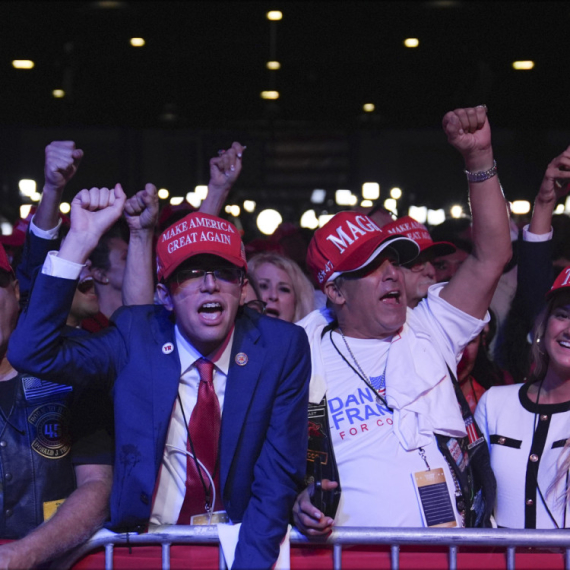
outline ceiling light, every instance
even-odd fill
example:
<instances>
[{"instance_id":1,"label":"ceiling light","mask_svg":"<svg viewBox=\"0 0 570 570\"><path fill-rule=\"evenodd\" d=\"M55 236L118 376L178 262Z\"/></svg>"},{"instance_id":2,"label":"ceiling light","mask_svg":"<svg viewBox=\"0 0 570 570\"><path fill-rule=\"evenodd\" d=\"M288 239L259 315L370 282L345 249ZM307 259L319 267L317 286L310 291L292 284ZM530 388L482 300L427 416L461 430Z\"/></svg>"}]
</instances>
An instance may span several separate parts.
<instances>
[{"instance_id":1,"label":"ceiling light","mask_svg":"<svg viewBox=\"0 0 570 570\"><path fill-rule=\"evenodd\" d=\"M394 198L390 198L384 201L384 208L385 208L390 211L393 212L397 213L397 202Z\"/></svg>"},{"instance_id":2,"label":"ceiling light","mask_svg":"<svg viewBox=\"0 0 570 570\"><path fill-rule=\"evenodd\" d=\"M373 206L373 201L365 199L361 201L360 206L364 208L368 208Z\"/></svg>"},{"instance_id":3,"label":"ceiling light","mask_svg":"<svg viewBox=\"0 0 570 570\"><path fill-rule=\"evenodd\" d=\"M514 61L512 64L513 69L518 70L529 70L533 69L535 65L533 61L528 60L526 61Z\"/></svg>"},{"instance_id":4,"label":"ceiling light","mask_svg":"<svg viewBox=\"0 0 570 570\"><path fill-rule=\"evenodd\" d=\"M33 68L35 64L32 60L13 60L12 63L13 67L17 69L31 69Z\"/></svg>"},{"instance_id":5,"label":"ceiling light","mask_svg":"<svg viewBox=\"0 0 570 570\"><path fill-rule=\"evenodd\" d=\"M256 206L256 202L252 200L245 200L243 203L243 207L246 212L253 213L255 210Z\"/></svg>"},{"instance_id":6,"label":"ceiling light","mask_svg":"<svg viewBox=\"0 0 570 570\"><path fill-rule=\"evenodd\" d=\"M281 66L280 62L276 61L268 61L266 64L267 69L272 70L277 70L281 68Z\"/></svg>"},{"instance_id":7,"label":"ceiling light","mask_svg":"<svg viewBox=\"0 0 570 570\"><path fill-rule=\"evenodd\" d=\"M70 212L71 208L70 204L67 202L62 202L59 207L60 211L64 214L68 214ZM27 215L26 213L26 216L22 216L22 210L20 210L21 216L25 218Z\"/></svg>"},{"instance_id":8,"label":"ceiling light","mask_svg":"<svg viewBox=\"0 0 570 570\"><path fill-rule=\"evenodd\" d=\"M266 209L261 212L258 216L256 221L258 229L265 235L272 235L280 224L283 222L282 217L279 212L273 209Z\"/></svg>"},{"instance_id":9,"label":"ceiling light","mask_svg":"<svg viewBox=\"0 0 570 570\"><path fill-rule=\"evenodd\" d=\"M427 223L432 226L439 225L445 221L445 211L442 209L434 210L428 209L427 214Z\"/></svg>"},{"instance_id":10,"label":"ceiling light","mask_svg":"<svg viewBox=\"0 0 570 570\"><path fill-rule=\"evenodd\" d=\"M29 197L36 192L37 186L36 181L31 179L21 179L18 184L20 192L23 196Z\"/></svg>"},{"instance_id":11,"label":"ceiling light","mask_svg":"<svg viewBox=\"0 0 570 570\"><path fill-rule=\"evenodd\" d=\"M52 92L52 96L55 98L63 98L65 95L65 91L61 89L54 89Z\"/></svg>"},{"instance_id":12,"label":"ceiling light","mask_svg":"<svg viewBox=\"0 0 570 570\"><path fill-rule=\"evenodd\" d=\"M7 236L8 235L12 235L13 231L13 225L9 222L2 222L1 221L0 226L1 235Z\"/></svg>"},{"instance_id":13,"label":"ceiling light","mask_svg":"<svg viewBox=\"0 0 570 570\"><path fill-rule=\"evenodd\" d=\"M206 185L197 185L195 188L195 192L200 199L202 200L206 199L206 198L208 194L208 186Z\"/></svg>"},{"instance_id":14,"label":"ceiling light","mask_svg":"<svg viewBox=\"0 0 570 570\"><path fill-rule=\"evenodd\" d=\"M333 218L333 214L322 214L318 217L319 227L323 227L329 221Z\"/></svg>"},{"instance_id":15,"label":"ceiling light","mask_svg":"<svg viewBox=\"0 0 570 570\"><path fill-rule=\"evenodd\" d=\"M319 204L323 203L326 197L326 190L322 189L314 189L312 193L310 201L315 204Z\"/></svg>"},{"instance_id":16,"label":"ceiling light","mask_svg":"<svg viewBox=\"0 0 570 570\"><path fill-rule=\"evenodd\" d=\"M31 204L22 204L24 205L20 205L20 218L23 219L27 218L30 213L31 209ZM63 207L63 202L60 206L60 210L62 205ZM63 212L66 213L68 212Z\"/></svg>"},{"instance_id":17,"label":"ceiling light","mask_svg":"<svg viewBox=\"0 0 570 570\"><path fill-rule=\"evenodd\" d=\"M423 206L418 207L416 206L410 206L408 211L408 215L420 223L425 224L427 221L427 207Z\"/></svg>"},{"instance_id":18,"label":"ceiling light","mask_svg":"<svg viewBox=\"0 0 570 570\"><path fill-rule=\"evenodd\" d=\"M240 206L238 205L232 205L230 211L230 213L232 216L237 218L240 215L241 211Z\"/></svg>"},{"instance_id":19,"label":"ceiling light","mask_svg":"<svg viewBox=\"0 0 570 570\"><path fill-rule=\"evenodd\" d=\"M186 201L192 206L197 209L200 207L202 201L196 192L188 192L186 195Z\"/></svg>"},{"instance_id":20,"label":"ceiling light","mask_svg":"<svg viewBox=\"0 0 570 570\"><path fill-rule=\"evenodd\" d=\"M411 48L415 48L419 46L419 40L416 38L408 38L404 40L404 43L405 47Z\"/></svg>"},{"instance_id":21,"label":"ceiling light","mask_svg":"<svg viewBox=\"0 0 570 570\"><path fill-rule=\"evenodd\" d=\"M316 229L319 225L319 221L313 209L304 212L301 217L300 222L300 226L303 228L312 229L312 230Z\"/></svg>"},{"instance_id":22,"label":"ceiling light","mask_svg":"<svg viewBox=\"0 0 570 570\"><path fill-rule=\"evenodd\" d=\"M158 197L161 199L167 199L169 196L169 192L166 188L162 188L158 190Z\"/></svg>"},{"instance_id":23,"label":"ceiling light","mask_svg":"<svg viewBox=\"0 0 570 570\"><path fill-rule=\"evenodd\" d=\"M37 192L34 192L30 197L30 199L34 202L39 202L41 198L41 194Z\"/></svg>"},{"instance_id":24,"label":"ceiling light","mask_svg":"<svg viewBox=\"0 0 570 570\"><path fill-rule=\"evenodd\" d=\"M275 11L271 11L267 12L266 16L268 20L274 21L278 21L282 19L283 15L281 11L273 10Z\"/></svg>"},{"instance_id":25,"label":"ceiling light","mask_svg":"<svg viewBox=\"0 0 570 570\"><path fill-rule=\"evenodd\" d=\"M134 37L130 39L130 42L131 46L136 47L143 47L145 44L146 43L144 39L140 37Z\"/></svg>"},{"instance_id":26,"label":"ceiling light","mask_svg":"<svg viewBox=\"0 0 570 570\"><path fill-rule=\"evenodd\" d=\"M279 98L279 92L277 91L262 91L261 94L261 98L271 100L275 100Z\"/></svg>"},{"instance_id":27,"label":"ceiling light","mask_svg":"<svg viewBox=\"0 0 570 570\"><path fill-rule=\"evenodd\" d=\"M390 194L391 198L398 200L402 195L402 191L399 187L395 187L390 190Z\"/></svg>"},{"instance_id":28,"label":"ceiling light","mask_svg":"<svg viewBox=\"0 0 570 570\"><path fill-rule=\"evenodd\" d=\"M459 205L455 205L451 207L450 211L452 218L460 218L463 214L463 208Z\"/></svg>"},{"instance_id":29,"label":"ceiling light","mask_svg":"<svg viewBox=\"0 0 570 570\"><path fill-rule=\"evenodd\" d=\"M367 103L363 105L363 111L366 112L373 112L375 109L375 105L372 103Z\"/></svg>"},{"instance_id":30,"label":"ceiling light","mask_svg":"<svg viewBox=\"0 0 570 570\"><path fill-rule=\"evenodd\" d=\"M531 207L530 202L525 200L516 200L511 203L511 210L513 214L526 214L530 211Z\"/></svg>"},{"instance_id":31,"label":"ceiling light","mask_svg":"<svg viewBox=\"0 0 570 570\"><path fill-rule=\"evenodd\" d=\"M183 197L172 197L170 200L170 204L174 206L175 206L179 205L183 203L184 199Z\"/></svg>"},{"instance_id":32,"label":"ceiling light","mask_svg":"<svg viewBox=\"0 0 570 570\"><path fill-rule=\"evenodd\" d=\"M347 206L352 205L352 194L351 190L345 189L340 189L335 191L335 201L337 205L342 206Z\"/></svg>"},{"instance_id":33,"label":"ceiling light","mask_svg":"<svg viewBox=\"0 0 570 570\"><path fill-rule=\"evenodd\" d=\"M566 211L565 210L564 204L558 204L555 209L554 212L554 214L562 214Z\"/></svg>"},{"instance_id":34,"label":"ceiling light","mask_svg":"<svg viewBox=\"0 0 570 570\"><path fill-rule=\"evenodd\" d=\"M380 194L380 185L375 182L367 182L362 184L362 197L368 200L375 200L379 198Z\"/></svg>"}]
</instances>

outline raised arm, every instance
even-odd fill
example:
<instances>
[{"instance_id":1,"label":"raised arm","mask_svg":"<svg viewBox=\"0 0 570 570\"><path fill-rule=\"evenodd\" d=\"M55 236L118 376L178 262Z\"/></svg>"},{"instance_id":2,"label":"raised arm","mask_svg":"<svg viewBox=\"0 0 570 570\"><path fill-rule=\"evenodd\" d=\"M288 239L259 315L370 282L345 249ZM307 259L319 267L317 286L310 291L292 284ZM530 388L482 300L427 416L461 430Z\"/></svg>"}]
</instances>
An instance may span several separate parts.
<instances>
[{"instance_id":1,"label":"raised arm","mask_svg":"<svg viewBox=\"0 0 570 570\"><path fill-rule=\"evenodd\" d=\"M552 216L558 199L568 194L570 187L570 145L565 151L550 162L545 173L540 189L535 199L533 211L529 231L534 234L541 235L547 234L552 230L551 226Z\"/></svg>"},{"instance_id":2,"label":"raised arm","mask_svg":"<svg viewBox=\"0 0 570 570\"><path fill-rule=\"evenodd\" d=\"M469 181L469 196L471 208L473 231L473 251L462 265L450 282L441 290L441 297L457 308L476 318L483 318L487 310L504 267L511 257L512 253L507 206L496 172L491 141L491 131L487 116L487 109L483 106L473 108L457 109L446 114L443 120L443 127L449 141L463 156Z\"/></svg>"},{"instance_id":3,"label":"raised arm","mask_svg":"<svg viewBox=\"0 0 570 570\"><path fill-rule=\"evenodd\" d=\"M83 156L83 150L76 149L74 141L54 141L45 148L45 160L44 169L45 181L41 200L33 220L35 225L40 229L46 231L56 227L59 220L59 209L63 192L67 184L76 173Z\"/></svg>"},{"instance_id":4,"label":"raised arm","mask_svg":"<svg viewBox=\"0 0 570 570\"><path fill-rule=\"evenodd\" d=\"M122 292L123 305L153 304L154 295L153 258L153 240L155 227L158 219L158 200L157 189L153 184L147 183L144 190L140 191L125 202L124 213L130 232L130 236L124 278Z\"/></svg>"},{"instance_id":5,"label":"raised arm","mask_svg":"<svg viewBox=\"0 0 570 570\"><path fill-rule=\"evenodd\" d=\"M210 180L208 184L208 193L199 210L201 212L213 215L218 216L225 202L232 187L238 178L242 167L242 159L243 153L246 147L235 141L227 151L221 150L218 156L210 159Z\"/></svg>"}]
</instances>

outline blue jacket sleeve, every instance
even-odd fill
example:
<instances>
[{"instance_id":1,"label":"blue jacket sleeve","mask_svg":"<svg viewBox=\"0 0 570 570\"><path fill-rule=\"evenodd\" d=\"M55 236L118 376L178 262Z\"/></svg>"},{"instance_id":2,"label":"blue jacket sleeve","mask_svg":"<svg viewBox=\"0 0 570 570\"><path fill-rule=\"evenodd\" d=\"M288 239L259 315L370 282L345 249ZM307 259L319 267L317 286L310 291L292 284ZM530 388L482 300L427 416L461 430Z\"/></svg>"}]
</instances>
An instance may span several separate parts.
<instances>
[{"instance_id":1,"label":"blue jacket sleeve","mask_svg":"<svg viewBox=\"0 0 570 570\"><path fill-rule=\"evenodd\" d=\"M37 277L27 306L20 315L18 324L10 339L8 350L8 359L18 371L32 374L48 381L80 387L88 385L92 382L105 382L107 387L111 386L118 370L123 366L127 350L122 336L115 326L98 334L85 336L69 336L65 334L66 318L70 309L77 283L76 281L49 276L40 272Z\"/></svg>"},{"instance_id":2,"label":"blue jacket sleeve","mask_svg":"<svg viewBox=\"0 0 570 570\"><path fill-rule=\"evenodd\" d=\"M305 331L296 326L288 346L280 345L279 350L283 364L272 410L270 421L260 455L255 465L251 497L243 517L233 568L239 569L271 568L277 559L280 543L285 535L294 501L302 485L305 473L308 436L307 435L308 389L311 369L309 346Z\"/></svg>"}]
</instances>

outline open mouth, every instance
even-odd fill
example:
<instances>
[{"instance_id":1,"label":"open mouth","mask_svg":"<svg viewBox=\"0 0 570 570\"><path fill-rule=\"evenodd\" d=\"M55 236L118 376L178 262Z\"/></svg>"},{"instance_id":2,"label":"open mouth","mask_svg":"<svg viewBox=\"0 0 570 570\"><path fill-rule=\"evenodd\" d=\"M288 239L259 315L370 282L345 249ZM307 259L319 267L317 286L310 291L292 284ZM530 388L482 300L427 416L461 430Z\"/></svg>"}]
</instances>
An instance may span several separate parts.
<instances>
[{"instance_id":1,"label":"open mouth","mask_svg":"<svg viewBox=\"0 0 570 570\"><path fill-rule=\"evenodd\" d=\"M280 314L279 311L273 308L268 308L267 306L265 313L268 316L279 318Z\"/></svg>"},{"instance_id":2,"label":"open mouth","mask_svg":"<svg viewBox=\"0 0 570 570\"><path fill-rule=\"evenodd\" d=\"M221 303L217 302L208 302L203 304L199 307L198 312L202 318L206 321L214 321L218 319L222 314L223 310Z\"/></svg>"},{"instance_id":3,"label":"open mouth","mask_svg":"<svg viewBox=\"0 0 570 570\"><path fill-rule=\"evenodd\" d=\"M401 296L399 291L393 291L386 294L380 298L380 301L386 304L395 305L400 305L400 296Z\"/></svg>"},{"instance_id":4,"label":"open mouth","mask_svg":"<svg viewBox=\"0 0 570 570\"><path fill-rule=\"evenodd\" d=\"M570 349L570 341L559 341L559 345L563 347L563 348Z\"/></svg>"},{"instance_id":5,"label":"open mouth","mask_svg":"<svg viewBox=\"0 0 570 570\"><path fill-rule=\"evenodd\" d=\"M77 286L77 290L81 293L85 294L94 291L94 281L92 277L86 277L80 281Z\"/></svg>"}]
</instances>

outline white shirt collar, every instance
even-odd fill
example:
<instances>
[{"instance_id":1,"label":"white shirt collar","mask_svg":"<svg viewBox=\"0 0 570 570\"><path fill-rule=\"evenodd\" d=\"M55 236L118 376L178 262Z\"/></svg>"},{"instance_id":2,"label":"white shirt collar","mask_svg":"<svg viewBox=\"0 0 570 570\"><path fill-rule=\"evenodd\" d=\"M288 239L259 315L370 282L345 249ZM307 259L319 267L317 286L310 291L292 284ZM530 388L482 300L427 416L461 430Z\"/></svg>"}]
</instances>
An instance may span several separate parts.
<instances>
[{"instance_id":1,"label":"white shirt collar","mask_svg":"<svg viewBox=\"0 0 570 570\"><path fill-rule=\"evenodd\" d=\"M175 339L179 354L181 365L181 373L186 372L194 363L198 359L204 357L182 334L179 329L178 325L175 325ZM212 361L218 370L227 376L228 372L232 346L234 337L235 327L232 328L228 341L217 350L205 357Z\"/></svg>"}]
</instances>

